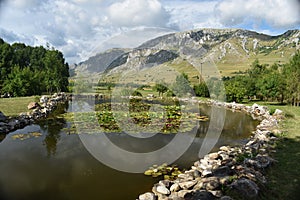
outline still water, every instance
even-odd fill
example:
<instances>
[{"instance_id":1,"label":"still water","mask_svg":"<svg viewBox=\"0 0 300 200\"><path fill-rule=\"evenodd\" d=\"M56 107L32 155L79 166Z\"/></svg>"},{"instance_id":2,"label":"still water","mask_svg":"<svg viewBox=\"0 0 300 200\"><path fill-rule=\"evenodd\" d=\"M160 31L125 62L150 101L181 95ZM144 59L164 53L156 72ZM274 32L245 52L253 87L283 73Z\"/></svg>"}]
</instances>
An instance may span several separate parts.
<instances>
[{"instance_id":1,"label":"still water","mask_svg":"<svg viewBox=\"0 0 300 200\"><path fill-rule=\"evenodd\" d=\"M140 194L151 190L152 185L159 180L147 177L140 173L131 173L121 172L111 168L103 164L93 157L86 149L82 143L78 135L69 133L62 128L70 127L70 123L65 119L60 117L59 113L55 113L55 115L44 121L28 126L23 129L13 132L8 135L0 137L0 200L54 199L57 200L81 200L85 199L114 200L120 199L125 200L134 200ZM235 113L227 111L225 123L222 133L215 148L224 145L238 145L244 143L258 123L249 116L242 113ZM124 133L112 133L107 136L122 148L137 151L145 151L165 145L171 140L174 135L158 134L151 138L142 140L130 136ZM198 159L198 152L204 137L207 124L203 123L200 127L197 136L190 147L174 164L184 168L189 166ZM32 137L24 140L14 139L13 135L31 133L36 132L43 134L39 137ZM210 107L202 105L201 108L201 113L209 113ZM70 111L71 106L69 104L69 108L65 108L57 112Z\"/></svg>"}]
</instances>

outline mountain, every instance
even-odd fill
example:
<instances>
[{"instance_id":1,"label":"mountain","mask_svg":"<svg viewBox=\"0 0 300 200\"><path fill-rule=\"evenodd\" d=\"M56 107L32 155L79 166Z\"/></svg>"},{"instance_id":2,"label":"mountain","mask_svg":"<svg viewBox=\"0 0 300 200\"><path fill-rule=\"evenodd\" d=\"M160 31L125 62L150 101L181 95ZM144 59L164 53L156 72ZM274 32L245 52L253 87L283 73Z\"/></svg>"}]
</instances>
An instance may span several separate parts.
<instances>
[{"instance_id":1,"label":"mountain","mask_svg":"<svg viewBox=\"0 0 300 200\"><path fill-rule=\"evenodd\" d=\"M114 49L98 54L79 64L76 68L77 72L87 72L100 74L108 80L112 80L118 77L123 77L126 73L126 79L138 82L143 82L147 81L154 82L158 80L168 81L178 74L184 72L190 76L192 82L198 81L201 75L205 78L223 76L231 76L247 69L256 58L263 64L283 63L287 63L296 50L300 49L300 30L291 30L281 35L275 36L271 36L241 29L200 29L182 32L168 34L148 41L133 49Z\"/></svg>"}]
</instances>

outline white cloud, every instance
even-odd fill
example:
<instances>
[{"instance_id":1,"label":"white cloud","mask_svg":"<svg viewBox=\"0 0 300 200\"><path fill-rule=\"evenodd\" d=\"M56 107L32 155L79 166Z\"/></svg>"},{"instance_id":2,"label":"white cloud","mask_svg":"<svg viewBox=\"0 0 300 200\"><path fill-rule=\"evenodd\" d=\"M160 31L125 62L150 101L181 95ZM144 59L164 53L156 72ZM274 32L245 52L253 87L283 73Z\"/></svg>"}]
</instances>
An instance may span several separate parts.
<instances>
[{"instance_id":1,"label":"white cloud","mask_svg":"<svg viewBox=\"0 0 300 200\"><path fill-rule=\"evenodd\" d=\"M246 0L248 1L240 0L222 0L216 7L215 11L218 17L220 22L226 26L233 26L249 22L253 23L253 27L256 28L261 26L265 23L275 28L290 28L294 27L299 26L300 22L300 4L298 0L289 0L285 1L279 0Z\"/></svg>"},{"instance_id":2,"label":"white cloud","mask_svg":"<svg viewBox=\"0 0 300 200\"><path fill-rule=\"evenodd\" d=\"M168 15L161 3L157 0L123 0L125 1L115 3L111 5L108 9L108 18L112 24L122 26L132 27L137 26L157 26L161 27L165 26L168 21Z\"/></svg>"},{"instance_id":3,"label":"white cloud","mask_svg":"<svg viewBox=\"0 0 300 200\"><path fill-rule=\"evenodd\" d=\"M285 1L279 0L166 0L10 0L0 1L0 36L10 42L23 42L29 45L44 45L48 42L56 48L62 51L65 55L67 61L71 63L80 61L87 58L93 50L98 49L104 50L111 47L133 47L146 40L169 31L161 28L170 28L174 30L180 31L197 28L213 28L236 27L248 28L257 31L268 33L280 33L292 28L299 28L300 10L299 4L297 0L289 0Z\"/></svg>"},{"instance_id":4,"label":"white cloud","mask_svg":"<svg viewBox=\"0 0 300 200\"><path fill-rule=\"evenodd\" d=\"M177 0L165 0L165 5L166 9L171 15L169 23L170 26L176 29L183 30L199 28L220 28L223 26L215 19L214 12L215 6L217 5L217 1L199 1L189 0L185 1Z\"/></svg>"}]
</instances>

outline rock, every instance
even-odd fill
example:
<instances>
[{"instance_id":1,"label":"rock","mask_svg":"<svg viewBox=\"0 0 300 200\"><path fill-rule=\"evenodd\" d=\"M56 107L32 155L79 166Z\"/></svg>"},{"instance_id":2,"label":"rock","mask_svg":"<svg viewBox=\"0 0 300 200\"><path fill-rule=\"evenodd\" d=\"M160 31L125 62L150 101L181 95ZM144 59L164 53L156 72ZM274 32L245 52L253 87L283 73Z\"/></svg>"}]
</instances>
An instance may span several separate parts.
<instances>
[{"instance_id":1,"label":"rock","mask_svg":"<svg viewBox=\"0 0 300 200\"><path fill-rule=\"evenodd\" d=\"M194 178L200 177L201 176L201 172L197 170L194 170L193 175Z\"/></svg>"},{"instance_id":2,"label":"rock","mask_svg":"<svg viewBox=\"0 0 300 200\"><path fill-rule=\"evenodd\" d=\"M139 200L156 200L156 197L154 193L148 192L147 193L140 195L139 196Z\"/></svg>"},{"instance_id":3,"label":"rock","mask_svg":"<svg viewBox=\"0 0 300 200\"><path fill-rule=\"evenodd\" d=\"M202 175L205 176L212 174L212 171L210 170L205 169L204 171L203 169Z\"/></svg>"},{"instance_id":4,"label":"rock","mask_svg":"<svg viewBox=\"0 0 300 200\"><path fill-rule=\"evenodd\" d=\"M283 115L283 111L279 109L276 109L274 113L272 114L275 116L282 116Z\"/></svg>"},{"instance_id":5,"label":"rock","mask_svg":"<svg viewBox=\"0 0 300 200\"><path fill-rule=\"evenodd\" d=\"M156 191L161 194L167 195L171 193L170 192L164 185L159 185L156 187Z\"/></svg>"},{"instance_id":6,"label":"rock","mask_svg":"<svg viewBox=\"0 0 300 200\"><path fill-rule=\"evenodd\" d=\"M213 176L223 177L232 175L233 174L233 170L232 170L227 166L222 166L218 168L214 170L213 170L212 174L213 172Z\"/></svg>"},{"instance_id":7,"label":"rock","mask_svg":"<svg viewBox=\"0 0 300 200\"><path fill-rule=\"evenodd\" d=\"M188 190L180 190L177 194L179 195L177 196L185 199L186 194L190 193L192 191Z\"/></svg>"},{"instance_id":8,"label":"rock","mask_svg":"<svg viewBox=\"0 0 300 200\"><path fill-rule=\"evenodd\" d=\"M211 181L207 183L205 188L207 189L205 190L213 190L217 189L220 185L218 181Z\"/></svg>"},{"instance_id":9,"label":"rock","mask_svg":"<svg viewBox=\"0 0 300 200\"><path fill-rule=\"evenodd\" d=\"M170 180L162 180L158 182L160 183L158 184L166 186L168 188L170 186L171 182Z\"/></svg>"},{"instance_id":10,"label":"rock","mask_svg":"<svg viewBox=\"0 0 300 200\"><path fill-rule=\"evenodd\" d=\"M214 177L215 176L211 177L205 178L202 179L203 185L203 187L207 190L213 190L217 189L220 185L220 179L218 177Z\"/></svg>"},{"instance_id":11,"label":"rock","mask_svg":"<svg viewBox=\"0 0 300 200\"><path fill-rule=\"evenodd\" d=\"M248 179L242 178L235 181L230 185L231 189L231 191L235 193L244 199L252 199L257 198L259 191L259 189L256 183Z\"/></svg>"},{"instance_id":12,"label":"rock","mask_svg":"<svg viewBox=\"0 0 300 200\"><path fill-rule=\"evenodd\" d=\"M184 198L183 197L179 197L178 194L179 193L173 193L170 195L169 196L167 200L184 200Z\"/></svg>"},{"instance_id":13,"label":"rock","mask_svg":"<svg viewBox=\"0 0 300 200\"><path fill-rule=\"evenodd\" d=\"M173 183L175 184L171 185L170 190L172 192L176 192L180 190L180 185L177 183Z\"/></svg>"},{"instance_id":14,"label":"rock","mask_svg":"<svg viewBox=\"0 0 300 200\"><path fill-rule=\"evenodd\" d=\"M217 199L214 195L209 192L205 191L195 191L197 192L187 193L184 197L184 199L187 200L215 200Z\"/></svg>"},{"instance_id":15,"label":"rock","mask_svg":"<svg viewBox=\"0 0 300 200\"><path fill-rule=\"evenodd\" d=\"M220 198L223 194L221 190L217 190L213 191L208 191L216 197Z\"/></svg>"},{"instance_id":16,"label":"rock","mask_svg":"<svg viewBox=\"0 0 300 200\"><path fill-rule=\"evenodd\" d=\"M219 154L217 153L212 153L208 154L209 159L214 160L218 158L219 156Z\"/></svg>"},{"instance_id":17,"label":"rock","mask_svg":"<svg viewBox=\"0 0 300 200\"><path fill-rule=\"evenodd\" d=\"M30 110L35 109L37 108L40 108L40 105L38 103L34 102L30 102L27 107L29 111Z\"/></svg>"},{"instance_id":18,"label":"rock","mask_svg":"<svg viewBox=\"0 0 300 200\"><path fill-rule=\"evenodd\" d=\"M220 149L222 151L229 152L230 151L230 147L226 146L221 146Z\"/></svg>"},{"instance_id":19,"label":"rock","mask_svg":"<svg viewBox=\"0 0 300 200\"><path fill-rule=\"evenodd\" d=\"M197 184L197 182L195 179L194 181L190 181L184 182L179 183L179 186L183 189L189 189L193 187L193 186Z\"/></svg>"},{"instance_id":20,"label":"rock","mask_svg":"<svg viewBox=\"0 0 300 200\"><path fill-rule=\"evenodd\" d=\"M192 180L194 179L192 175L191 174L187 174L183 173L184 174L179 174L178 177L180 179L187 180L185 181Z\"/></svg>"},{"instance_id":21,"label":"rock","mask_svg":"<svg viewBox=\"0 0 300 200\"><path fill-rule=\"evenodd\" d=\"M257 155L254 159L247 159L245 160L245 164L247 164L249 166L254 166L254 167L259 169L261 168L265 168L269 166L273 161L273 159L272 159L268 156Z\"/></svg>"},{"instance_id":22,"label":"rock","mask_svg":"<svg viewBox=\"0 0 300 200\"><path fill-rule=\"evenodd\" d=\"M47 102L48 104L49 98L47 96L43 95L40 99L40 103L46 104Z\"/></svg>"},{"instance_id":23,"label":"rock","mask_svg":"<svg viewBox=\"0 0 300 200\"><path fill-rule=\"evenodd\" d=\"M229 196L224 196L219 199L221 200L234 200Z\"/></svg>"},{"instance_id":24,"label":"rock","mask_svg":"<svg viewBox=\"0 0 300 200\"><path fill-rule=\"evenodd\" d=\"M7 118L0 110L0 122L3 122L7 120Z\"/></svg>"}]
</instances>

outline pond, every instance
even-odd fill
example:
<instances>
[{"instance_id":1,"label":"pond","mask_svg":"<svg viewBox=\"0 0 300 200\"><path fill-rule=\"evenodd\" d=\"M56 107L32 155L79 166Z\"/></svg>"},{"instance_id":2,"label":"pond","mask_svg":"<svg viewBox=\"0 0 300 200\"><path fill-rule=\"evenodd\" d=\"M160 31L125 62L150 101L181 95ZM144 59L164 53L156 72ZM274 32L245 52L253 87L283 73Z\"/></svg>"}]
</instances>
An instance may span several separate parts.
<instances>
[{"instance_id":1,"label":"pond","mask_svg":"<svg viewBox=\"0 0 300 200\"><path fill-rule=\"evenodd\" d=\"M91 199L96 199L113 200L118 199L129 200L136 199L138 195L152 189L153 184L159 180L146 176L142 173L130 173L114 169L98 161L87 149L80 134L70 134L69 130L73 122L59 114L72 111L71 101L66 107L60 109L46 120L34 124L13 132L7 135L0 137L0 200L23 199L68 199L72 200ZM226 117L223 130L214 149L223 145L237 145L245 143L251 132L257 126L259 122L254 120L249 116L243 113L234 113L230 111L226 111ZM174 138L176 134L157 134L147 138L138 138L131 135L122 132L118 133L105 133L106 137L123 149L133 152L148 152L160 148L168 143ZM210 122L209 121L200 122L200 127L196 129L196 137L194 137L192 143L184 154L173 163L182 168L190 167L192 163L198 159L198 153L201 146ZM211 107L204 105L199 105L200 113L210 116ZM87 137L94 140L97 135L89 134ZM126 161L126 156L120 163Z\"/></svg>"}]
</instances>

